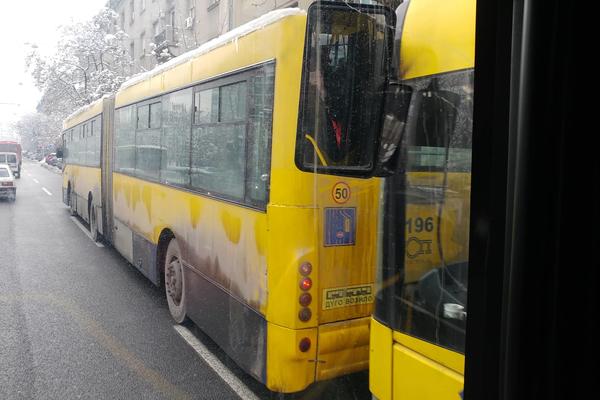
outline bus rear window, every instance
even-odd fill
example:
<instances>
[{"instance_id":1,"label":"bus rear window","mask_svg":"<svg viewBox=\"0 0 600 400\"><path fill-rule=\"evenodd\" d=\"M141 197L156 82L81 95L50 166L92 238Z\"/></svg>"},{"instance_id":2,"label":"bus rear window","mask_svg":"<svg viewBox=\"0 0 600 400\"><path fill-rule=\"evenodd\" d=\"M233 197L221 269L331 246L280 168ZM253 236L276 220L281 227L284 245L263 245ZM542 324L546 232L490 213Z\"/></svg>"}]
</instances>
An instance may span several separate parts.
<instances>
[{"instance_id":1,"label":"bus rear window","mask_svg":"<svg viewBox=\"0 0 600 400\"><path fill-rule=\"evenodd\" d=\"M362 13L347 7L329 9L311 9L305 53L306 58L304 66L296 155L296 163L300 169L309 171L315 169L326 173L353 174L351 170L362 171L371 169L373 165L373 155L379 130L383 105L382 100L387 81L389 50L388 40L390 36L385 14L379 9L369 9Z\"/></svg>"}]
</instances>

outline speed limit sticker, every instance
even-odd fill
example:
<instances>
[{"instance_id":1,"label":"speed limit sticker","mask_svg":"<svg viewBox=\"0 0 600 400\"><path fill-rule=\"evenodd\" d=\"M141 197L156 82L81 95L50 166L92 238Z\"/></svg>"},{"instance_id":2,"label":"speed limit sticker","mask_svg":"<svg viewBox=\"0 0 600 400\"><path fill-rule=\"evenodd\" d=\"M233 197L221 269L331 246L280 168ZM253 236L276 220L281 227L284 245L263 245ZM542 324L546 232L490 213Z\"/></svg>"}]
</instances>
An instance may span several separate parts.
<instances>
[{"instance_id":1,"label":"speed limit sticker","mask_svg":"<svg viewBox=\"0 0 600 400\"><path fill-rule=\"evenodd\" d=\"M348 184L344 182L338 182L333 186L332 193L332 197L335 202L339 204L344 204L349 200L351 196L351 192L350 188Z\"/></svg>"}]
</instances>

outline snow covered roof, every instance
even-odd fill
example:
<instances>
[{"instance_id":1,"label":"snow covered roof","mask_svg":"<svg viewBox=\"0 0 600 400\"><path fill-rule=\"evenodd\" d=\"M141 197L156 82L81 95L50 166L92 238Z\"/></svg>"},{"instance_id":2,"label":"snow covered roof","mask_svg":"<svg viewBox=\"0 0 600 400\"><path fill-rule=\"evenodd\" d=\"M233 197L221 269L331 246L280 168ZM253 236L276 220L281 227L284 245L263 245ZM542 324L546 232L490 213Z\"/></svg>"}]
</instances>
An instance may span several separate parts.
<instances>
[{"instance_id":1,"label":"snow covered roof","mask_svg":"<svg viewBox=\"0 0 600 400\"><path fill-rule=\"evenodd\" d=\"M236 41L240 38L271 24L289 16L300 15L306 15L306 11L298 8L287 8L272 11L261 16L212 40L207 42L195 49L185 53L166 62L149 71L138 74L133 77L122 84L119 91L132 86L138 83L160 74L163 72L173 68L223 45Z\"/></svg>"},{"instance_id":2,"label":"snow covered roof","mask_svg":"<svg viewBox=\"0 0 600 400\"><path fill-rule=\"evenodd\" d=\"M100 103L101 104L102 103L104 98L107 98L111 96L111 94L105 94L105 95L101 97L101 98L83 106L77 109L64 119L63 128L65 128L65 124L70 121L74 118L95 107ZM101 113L101 109L100 107L100 111Z\"/></svg>"}]
</instances>

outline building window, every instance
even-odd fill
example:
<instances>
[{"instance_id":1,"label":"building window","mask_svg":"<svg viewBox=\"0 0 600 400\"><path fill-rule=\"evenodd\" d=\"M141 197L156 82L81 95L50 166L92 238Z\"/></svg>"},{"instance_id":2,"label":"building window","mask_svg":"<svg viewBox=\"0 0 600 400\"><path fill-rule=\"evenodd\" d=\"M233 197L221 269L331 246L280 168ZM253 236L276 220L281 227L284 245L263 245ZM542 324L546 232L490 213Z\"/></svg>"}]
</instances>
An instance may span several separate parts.
<instances>
[{"instance_id":1,"label":"building window","mask_svg":"<svg viewBox=\"0 0 600 400\"><path fill-rule=\"evenodd\" d=\"M131 0L130 3L130 24L132 24L134 22L135 18L135 11L134 0Z\"/></svg>"},{"instance_id":2,"label":"building window","mask_svg":"<svg viewBox=\"0 0 600 400\"><path fill-rule=\"evenodd\" d=\"M145 32L142 32L140 36L140 41L141 49L140 47L141 52L140 57L142 57L145 55L146 49L146 43Z\"/></svg>"}]
</instances>

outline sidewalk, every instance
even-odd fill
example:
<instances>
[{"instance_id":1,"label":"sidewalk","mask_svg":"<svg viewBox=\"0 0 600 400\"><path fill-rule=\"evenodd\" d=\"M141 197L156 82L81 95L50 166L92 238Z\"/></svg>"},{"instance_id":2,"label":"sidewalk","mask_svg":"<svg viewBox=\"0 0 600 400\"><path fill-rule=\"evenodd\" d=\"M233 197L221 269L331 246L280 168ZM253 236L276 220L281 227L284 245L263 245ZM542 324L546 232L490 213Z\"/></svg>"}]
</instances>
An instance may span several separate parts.
<instances>
[{"instance_id":1,"label":"sidewalk","mask_svg":"<svg viewBox=\"0 0 600 400\"><path fill-rule=\"evenodd\" d=\"M41 161L39 161L38 164L42 167L47 169L52 172L59 174L62 174L62 170L61 169L54 166L52 166L48 164L43 160Z\"/></svg>"}]
</instances>

